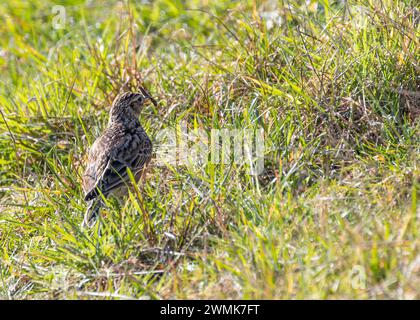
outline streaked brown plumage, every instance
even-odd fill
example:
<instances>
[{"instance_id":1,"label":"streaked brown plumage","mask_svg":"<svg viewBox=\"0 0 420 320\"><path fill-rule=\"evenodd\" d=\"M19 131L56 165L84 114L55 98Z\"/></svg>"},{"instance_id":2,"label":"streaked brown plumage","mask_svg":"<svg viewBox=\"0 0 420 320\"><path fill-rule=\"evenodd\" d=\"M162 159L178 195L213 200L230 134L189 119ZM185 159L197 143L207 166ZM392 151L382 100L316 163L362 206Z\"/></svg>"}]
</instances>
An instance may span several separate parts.
<instances>
[{"instance_id":1,"label":"streaked brown plumage","mask_svg":"<svg viewBox=\"0 0 420 320\"><path fill-rule=\"evenodd\" d=\"M121 199L127 192L127 186L131 183L126 169L130 169L137 182L140 178L144 168L150 160L152 155L152 143L141 125L138 118L145 102L150 101L157 104L143 89L141 93L137 93L127 92L120 95L114 101L110 111L109 123L102 135L94 142L89 152L86 170L83 177L83 188L85 192L85 200L89 204L85 215L83 225L91 227L96 221L99 216L99 212L102 205L102 199L101 192L105 198L111 195Z\"/></svg>"}]
</instances>

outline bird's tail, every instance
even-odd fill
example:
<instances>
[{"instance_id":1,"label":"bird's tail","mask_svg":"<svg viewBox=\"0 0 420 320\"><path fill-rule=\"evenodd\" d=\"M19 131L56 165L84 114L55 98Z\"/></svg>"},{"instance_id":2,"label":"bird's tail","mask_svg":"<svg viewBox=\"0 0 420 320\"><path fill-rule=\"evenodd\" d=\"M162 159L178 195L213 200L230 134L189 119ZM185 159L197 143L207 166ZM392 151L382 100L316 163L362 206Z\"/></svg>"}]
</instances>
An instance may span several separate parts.
<instances>
[{"instance_id":1,"label":"bird's tail","mask_svg":"<svg viewBox=\"0 0 420 320\"><path fill-rule=\"evenodd\" d=\"M98 219L100 214L100 210L102 206L102 201L99 199L93 199L88 202L88 206L84 216L84 219L82 224L82 228L86 228L85 227L89 228L93 227Z\"/></svg>"}]
</instances>

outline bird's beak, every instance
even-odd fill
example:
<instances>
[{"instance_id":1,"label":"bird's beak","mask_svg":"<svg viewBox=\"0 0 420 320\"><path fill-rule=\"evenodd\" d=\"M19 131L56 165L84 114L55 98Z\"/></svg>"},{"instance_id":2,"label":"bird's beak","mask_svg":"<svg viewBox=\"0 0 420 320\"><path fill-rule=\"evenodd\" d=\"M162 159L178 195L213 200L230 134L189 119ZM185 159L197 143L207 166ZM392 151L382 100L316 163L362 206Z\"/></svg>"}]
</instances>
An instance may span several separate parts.
<instances>
[{"instance_id":1,"label":"bird's beak","mask_svg":"<svg viewBox=\"0 0 420 320\"><path fill-rule=\"evenodd\" d=\"M157 107L157 103L155 99L153 99L149 93L142 87L140 87L140 90L146 99L145 102L148 103L146 102L150 102L156 107Z\"/></svg>"},{"instance_id":2,"label":"bird's beak","mask_svg":"<svg viewBox=\"0 0 420 320\"><path fill-rule=\"evenodd\" d=\"M150 96L147 96L146 99L146 103L150 102L156 107L157 107L157 103L155 99Z\"/></svg>"}]
</instances>

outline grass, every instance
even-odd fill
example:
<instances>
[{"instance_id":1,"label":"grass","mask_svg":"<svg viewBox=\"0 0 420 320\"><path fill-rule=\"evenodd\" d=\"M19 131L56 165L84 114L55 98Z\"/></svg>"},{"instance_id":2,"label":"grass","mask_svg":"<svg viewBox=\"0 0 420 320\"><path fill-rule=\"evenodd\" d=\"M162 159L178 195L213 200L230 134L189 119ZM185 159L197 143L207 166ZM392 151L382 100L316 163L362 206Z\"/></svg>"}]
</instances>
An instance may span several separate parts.
<instances>
[{"instance_id":1,"label":"grass","mask_svg":"<svg viewBox=\"0 0 420 320\"><path fill-rule=\"evenodd\" d=\"M219 1L212 2L159 0L144 4L110 1L97 2L96 6L75 0L61 1L67 16L60 30L53 27L58 17L54 1L35 0L28 3L5 1L0 6L0 81L0 299L150 299L184 298L303 299L420 299L420 156L420 119L419 12L415 1L405 0L239 2ZM80 230L85 206L80 185L85 153L106 124L110 104L120 90L134 90L143 83L159 101L158 107L148 106L140 120L154 141L159 131L186 123L189 129L264 129L264 173L256 177L245 174L244 165L233 162L190 166L166 165L154 159L141 191L135 188L124 205L111 202L103 213L102 230Z\"/></svg>"}]
</instances>

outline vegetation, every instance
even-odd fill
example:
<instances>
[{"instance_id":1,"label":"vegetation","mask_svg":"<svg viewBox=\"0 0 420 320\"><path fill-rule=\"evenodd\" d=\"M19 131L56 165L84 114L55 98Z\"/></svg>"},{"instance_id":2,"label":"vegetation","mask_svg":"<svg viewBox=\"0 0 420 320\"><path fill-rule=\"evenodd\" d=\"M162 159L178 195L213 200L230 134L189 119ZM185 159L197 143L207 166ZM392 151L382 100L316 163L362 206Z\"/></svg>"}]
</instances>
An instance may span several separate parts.
<instances>
[{"instance_id":1,"label":"vegetation","mask_svg":"<svg viewBox=\"0 0 420 320\"><path fill-rule=\"evenodd\" d=\"M386 298L420 298L420 156L420 94L419 35L420 14L416 0L308 1L145 1L60 1L61 8L53 1L34 0L29 2L5 1L0 4L0 113L0 297L4 299L207 298L281 299L288 298ZM111 201L103 213L102 227L83 231L80 227L86 207L80 185L85 152L106 124L110 104L121 90L134 90L143 83L158 101L158 107L147 106L140 120L153 140L159 131L186 123L189 130L235 128L264 129L264 172L257 176L247 175L243 164L234 163L182 166L161 163L156 156L142 185L133 191L124 206ZM65 9L65 20L59 14Z\"/></svg>"}]
</instances>

